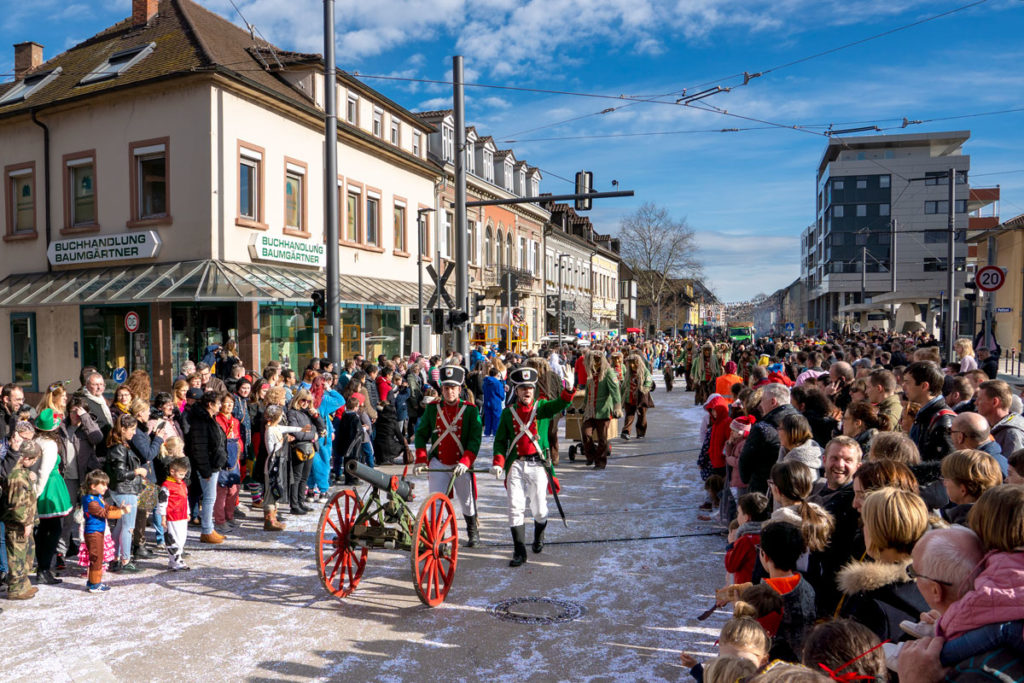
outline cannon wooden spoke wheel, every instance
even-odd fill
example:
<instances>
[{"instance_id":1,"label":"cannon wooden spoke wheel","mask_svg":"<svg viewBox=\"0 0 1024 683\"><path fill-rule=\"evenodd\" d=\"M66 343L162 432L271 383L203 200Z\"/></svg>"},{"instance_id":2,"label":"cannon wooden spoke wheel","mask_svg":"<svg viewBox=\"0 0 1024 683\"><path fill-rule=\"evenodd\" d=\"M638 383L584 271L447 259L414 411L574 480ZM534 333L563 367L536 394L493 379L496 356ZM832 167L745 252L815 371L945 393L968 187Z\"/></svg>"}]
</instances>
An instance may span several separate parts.
<instances>
[{"instance_id":1,"label":"cannon wooden spoke wheel","mask_svg":"<svg viewBox=\"0 0 1024 683\"><path fill-rule=\"evenodd\" d=\"M414 583L419 598L426 605L436 607L444 601L453 582L457 563L458 537L456 516L450 499L442 493L435 493L425 501L416 519L410 556Z\"/></svg>"},{"instance_id":2,"label":"cannon wooden spoke wheel","mask_svg":"<svg viewBox=\"0 0 1024 683\"><path fill-rule=\"evenodd\" d=\"M357 586L364 570L368 551L366 548L354 548L351 542L351 532L356 523L367 524L367 519L359 520L362 503L352 490L341 490L324 507L319 520L316 544L318 574L325 588L333 595L339 598L343 598L350 594Z\"/></svg>"}]
</instances>

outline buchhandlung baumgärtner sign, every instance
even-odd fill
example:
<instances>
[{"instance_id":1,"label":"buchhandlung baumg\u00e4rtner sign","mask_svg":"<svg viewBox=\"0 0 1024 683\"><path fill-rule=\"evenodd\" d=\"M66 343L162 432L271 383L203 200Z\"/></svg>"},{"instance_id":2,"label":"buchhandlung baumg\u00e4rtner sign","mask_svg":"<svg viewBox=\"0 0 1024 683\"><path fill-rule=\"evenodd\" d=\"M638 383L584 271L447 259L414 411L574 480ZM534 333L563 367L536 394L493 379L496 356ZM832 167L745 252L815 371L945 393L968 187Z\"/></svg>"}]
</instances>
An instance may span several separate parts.
<instances>
[{"instance_id":1,"label":"buchhandlung baumg\u00e4rtner sign","mask_svg":"<svg viewBox=\"0 0 1024 683\"><path fill-rule=\"evenodd\" d=\"M257 233L252 236L250 244L250 255L254 261L266 261L316 267L325 267L325 245L321 243L261 233Z\"/></svg>"},{"instance_id":2,"label":"buchhandlung baumg\u00e4rtner sign","mask_svg":"<svg viewBox=\"0 0 1024 683\"><path fill-rule=\"evenodd\" d=\"M156 257L161 245L161 239L155 231L141 231L122 234L89 236L51 242L47 252L49 262L54 266L98 263L102 262L147 259Z\"/></svg>"}]
</instances>

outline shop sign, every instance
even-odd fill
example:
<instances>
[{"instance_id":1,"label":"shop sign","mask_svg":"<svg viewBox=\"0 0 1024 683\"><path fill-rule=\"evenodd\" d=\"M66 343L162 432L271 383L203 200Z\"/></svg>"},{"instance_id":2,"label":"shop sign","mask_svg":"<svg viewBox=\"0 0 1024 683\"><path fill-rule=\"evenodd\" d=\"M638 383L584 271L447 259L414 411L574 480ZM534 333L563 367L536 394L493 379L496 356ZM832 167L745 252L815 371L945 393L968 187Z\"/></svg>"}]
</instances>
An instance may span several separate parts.
<instances>
[{"instance_id":1,"label":"shop sign","mask_svg":"<svg viewBox=\"0 0 1024 683\"><path fill-rule=\"evenodd\" d=\"M142 231L111 235L93 235L51 242L47 251L49 261L53 266L87 264L102 262L147 259L154 258L159 251L162 242L156 231Z\"/></svg>"},{"instance_id":2,"label":"shop sign","mask_svg":"<svg viewBox=\"0 0 1024 683\"><path fill-rule=\"evenodd\" d=\"M1012 308L1010 307L997 307L995 310L996 313L1008 313L1012 312Z\"/></svg>"},{"instance_id":3,"label":"shop sign","mask_svg":"<svg viewBox=\"0 0 1024 683\"><path fill-rule=\"evenodd\" d=\"M255 261L267 261L297 265L317 267L323 267L325 263L325 244L301 239L294 239L282 236L262 233L253 234L250 244L250 256Z\"/></svg>"}]
</instances>

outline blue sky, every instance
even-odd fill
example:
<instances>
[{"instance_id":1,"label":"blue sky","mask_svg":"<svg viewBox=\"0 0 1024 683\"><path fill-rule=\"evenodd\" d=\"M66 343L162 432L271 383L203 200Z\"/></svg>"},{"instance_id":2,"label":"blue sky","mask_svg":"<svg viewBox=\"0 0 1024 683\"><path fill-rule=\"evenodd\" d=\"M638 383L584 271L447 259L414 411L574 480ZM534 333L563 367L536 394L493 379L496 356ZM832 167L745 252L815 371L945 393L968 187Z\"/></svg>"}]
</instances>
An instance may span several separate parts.
<instances>
[{"instance_id":1,"label":"blue sky","mask_svg":"<svg viewBox=\"0 0 1024 683\"><path fill-rule=\"evenodd\" d=\"M467 82L615 96L655 96L702 84L738 86L742 79L724 77L746 71L756 73L969 4L970 0L380 0L370 3L341 0L337 3L338 66L367 75L443 80L450 77L452 54L464 54ZM489 88L467 89L467 121L544 172L543 191L558 193L572 190L566 179L583 167L594 172L596 189L609 191L613 179L637 197L596 202L591 217L600 232L616 233L621 217L646 200L662 205L696 229L708 283L724 301L735 301L784 286L799 275L799 232L814 219L814 172L826 141L821 135L780 127L738 132L674 133L761 125L721 114L670 104L647 103ZM923 120L1024 107L1024 45L1024 4L1019 0L988 0L968 9L856 46L778 70L703 101L729 112L787 126L869 121L887 128L902 119ZM964 151L972 156L972 186L1002 186L1001 216L1005 219L1024 212L1024 111L912 125L906 132L969 129L973 133ZM31 39L44 44L47 58L129 15L130 0L0 0L0 46ZM321 0L234 0L243 15L270 41L286 49L321 52ZM449 86L367 78L369 84L412 110L451 107ZM229 0L198 0L239 25L241 20ZM11 73L14 53L9 46L0 57L0 73Z\"/></svg>"}]
</instances>

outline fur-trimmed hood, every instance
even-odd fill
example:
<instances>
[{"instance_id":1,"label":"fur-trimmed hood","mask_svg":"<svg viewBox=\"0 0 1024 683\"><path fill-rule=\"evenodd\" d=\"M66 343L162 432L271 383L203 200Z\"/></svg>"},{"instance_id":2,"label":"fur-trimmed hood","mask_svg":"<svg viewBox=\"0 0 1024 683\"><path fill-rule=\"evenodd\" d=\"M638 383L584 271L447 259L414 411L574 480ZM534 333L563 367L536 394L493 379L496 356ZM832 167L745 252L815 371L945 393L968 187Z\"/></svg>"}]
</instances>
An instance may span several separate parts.
<instances>
[{"instance_id":1,"label":"fur-trimmed hood","mask_svg":"<svg viewBox=\"0 0 1024 683\"><path fill-rule=\"evenodd\" d=\"M839 588L845 595L853 595L871 592L893 584L908 583L912 580L907 573L907 567L911 562L910 558L896 563L884 563L872 561L855 561L848 564L841 569L837 575L836 581Z\"/></svg>"}]
</instances>

